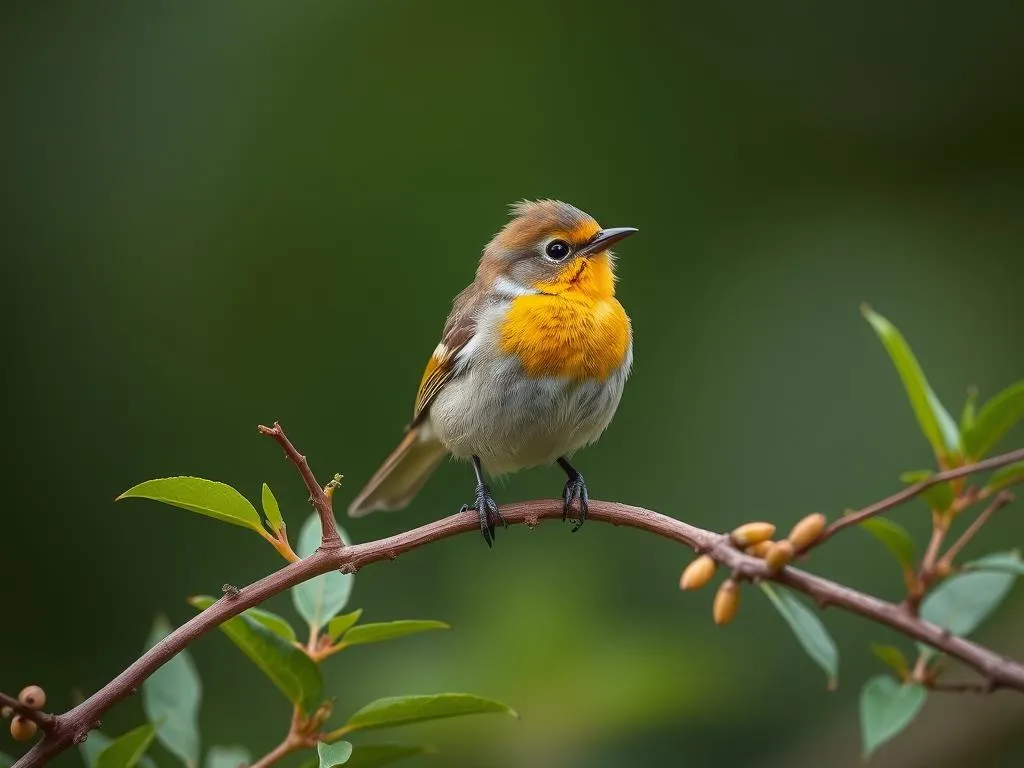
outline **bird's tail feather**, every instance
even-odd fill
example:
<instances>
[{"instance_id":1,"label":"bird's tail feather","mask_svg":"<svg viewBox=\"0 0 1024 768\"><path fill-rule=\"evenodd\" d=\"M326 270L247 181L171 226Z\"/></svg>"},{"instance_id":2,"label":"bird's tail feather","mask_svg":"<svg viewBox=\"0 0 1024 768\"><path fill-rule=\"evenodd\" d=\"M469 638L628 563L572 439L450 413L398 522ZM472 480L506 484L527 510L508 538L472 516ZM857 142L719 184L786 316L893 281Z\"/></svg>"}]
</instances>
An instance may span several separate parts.
<instances>
[{"instance_id":1,"label":"bird's tail feather","mask_svg":"<svg viewBox=\"0 0 1024 768\"><path fill-rule=\"evenodd\" d=\"M348 507L348 516L361 517L377 510L398 510L408 505L436 469L447 452L443 445L431 436L420 426L410 430L401 442L387 458Z\"/></svg>"}]
</instances>

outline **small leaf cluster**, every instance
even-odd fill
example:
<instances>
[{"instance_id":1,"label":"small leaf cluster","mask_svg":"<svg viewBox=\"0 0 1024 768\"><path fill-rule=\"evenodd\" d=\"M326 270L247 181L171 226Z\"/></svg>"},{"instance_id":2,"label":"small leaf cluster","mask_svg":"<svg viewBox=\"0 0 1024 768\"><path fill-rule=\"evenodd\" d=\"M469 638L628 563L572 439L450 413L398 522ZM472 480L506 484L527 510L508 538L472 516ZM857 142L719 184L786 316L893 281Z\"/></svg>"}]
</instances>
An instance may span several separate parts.
<instances>
[{"instance_id":1,"label":"small leaf cluster","mask_svg":"<svg viewBox=\"0 0 1024 768\"><path fill-rule=\"evenodd\" d=\"M302 640L288 619L261 608L250 608L218 627L294 708L284 752L313 750L320 768L348 765L370 768L433 752L430 746L383 743L353 743L347 740L354 733L485 712L519 716L506 704L472 694L457 692L380 698L357 709L340 725L329 727L336 699L326 693L322 667L327 659L351 648L450 627L442 621L418 619L361 624L362 608L344 613L353 589L355 575L332 572L307 580L289 590L294 608L305 624ZM242 746L210 746L203 752L198 722L202 695L201 677L187 650L181 651L143 682L141 691L147 723L114 738L94 729L79 747L86 768L156 768L147 752L155 740L188 768L209 768L236 768L254 763L249 751ZM263 516L241 493L226 484L195 477L170 477L143 482L118 497L155 500L256 532L289 562L310 556L321 543L321 523L317 513L307 516L293 550L277 499L265 483L262 489ZM171 626L161 615L155 621L147 647L153 647L171 632ZM217 601L208 595L194 595L187 602L201 612ZM345 531L338 528L344 544L351 544ZM276 760L267 758L260 763L267 766Z\"/></svg>"}]
</instances>

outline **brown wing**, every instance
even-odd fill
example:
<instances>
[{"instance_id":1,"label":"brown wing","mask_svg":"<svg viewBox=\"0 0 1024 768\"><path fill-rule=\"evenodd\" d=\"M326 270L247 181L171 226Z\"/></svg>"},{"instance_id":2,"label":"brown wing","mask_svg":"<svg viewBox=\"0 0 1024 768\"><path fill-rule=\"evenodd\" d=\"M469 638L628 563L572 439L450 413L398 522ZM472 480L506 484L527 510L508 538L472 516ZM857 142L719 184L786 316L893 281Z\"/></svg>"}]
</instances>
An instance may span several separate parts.
<instances>
[{"instance_id":1,"label":"brown wing","mask_svg":"<svg viewBox=\"0 0 1024 768\"><path fill-rule=\"evenodd\" d=\"M472 339L476 331L476 312L484 300L484 294L472 284L457 296L443 330L441 342L435 350L429 361L423 374L415 402L413 419L410 428L420 423L428 412L429 407L440 391L457 372L456 363L457 355Z\"/></svg>"}]
</instances>

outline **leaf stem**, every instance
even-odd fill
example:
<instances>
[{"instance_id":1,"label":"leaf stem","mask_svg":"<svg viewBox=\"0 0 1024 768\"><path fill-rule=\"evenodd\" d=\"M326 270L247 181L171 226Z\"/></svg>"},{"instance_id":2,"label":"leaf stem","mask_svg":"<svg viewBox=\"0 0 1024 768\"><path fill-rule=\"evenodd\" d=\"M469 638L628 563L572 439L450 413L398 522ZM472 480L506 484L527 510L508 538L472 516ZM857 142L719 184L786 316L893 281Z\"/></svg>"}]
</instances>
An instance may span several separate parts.
<instances>
[{"instance_id":1,"label":"leaf stem","mask_svg":"<svg viewBox=\"0 0 1024 768\"><path fill-rule=\"evenodd\" d=\"M954 559L995 513L1012 502L1015 498L1009 491L1003 490L998 493L990 504L986 507L953 544L949 548L939 561L937 567L939 572L948 572L952 567Z\"/></svg>"}]
</instances>

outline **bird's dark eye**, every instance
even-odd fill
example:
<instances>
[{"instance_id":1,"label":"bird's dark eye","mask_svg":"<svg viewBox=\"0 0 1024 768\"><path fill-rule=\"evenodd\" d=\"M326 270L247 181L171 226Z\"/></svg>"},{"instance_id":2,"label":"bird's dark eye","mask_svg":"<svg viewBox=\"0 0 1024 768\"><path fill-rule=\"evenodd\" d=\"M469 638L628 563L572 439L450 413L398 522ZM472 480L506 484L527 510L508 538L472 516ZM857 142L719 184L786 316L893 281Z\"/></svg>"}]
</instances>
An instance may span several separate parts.
<instances>
[{"instance_id":1,"label":"bird's dark eye","mask_svg":"<svg viewBox=\"0 0 1024 768\"><path fill-rule=\"evenodd\" d=\"M553 260L560 261L565 259L570 254L570 247L565 241L556 239L548 243L545 250L546 255Z\"/></svg>"}]
</instances>

